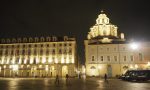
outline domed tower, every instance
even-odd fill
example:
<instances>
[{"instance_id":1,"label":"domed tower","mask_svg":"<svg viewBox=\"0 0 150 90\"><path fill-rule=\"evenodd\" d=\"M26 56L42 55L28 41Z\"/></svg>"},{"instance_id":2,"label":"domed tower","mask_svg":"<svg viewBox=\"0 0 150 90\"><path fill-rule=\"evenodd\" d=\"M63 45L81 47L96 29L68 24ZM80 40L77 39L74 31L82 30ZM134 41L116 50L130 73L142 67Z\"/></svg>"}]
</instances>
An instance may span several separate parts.
<instances>
[{"instance_id":1,"label":"domed tower","mask_svg":"<svg viewBox=\"0 0 150 90\"><path fill-rule=\"evenodd\" d=\"M101 13L96 20L96 24L94 25L90 28L90 32L88 33L87 37L90 41L91 38L93 40L94 39L98 40L103 43L111 43L113 41L124 41L125 39L124 40L124 35L123 33L119 34L118 32L118 28L117 26L110 23L109 19L105 13L103 12L105 11L101 11Z\"/></svg>"}]
</instances>

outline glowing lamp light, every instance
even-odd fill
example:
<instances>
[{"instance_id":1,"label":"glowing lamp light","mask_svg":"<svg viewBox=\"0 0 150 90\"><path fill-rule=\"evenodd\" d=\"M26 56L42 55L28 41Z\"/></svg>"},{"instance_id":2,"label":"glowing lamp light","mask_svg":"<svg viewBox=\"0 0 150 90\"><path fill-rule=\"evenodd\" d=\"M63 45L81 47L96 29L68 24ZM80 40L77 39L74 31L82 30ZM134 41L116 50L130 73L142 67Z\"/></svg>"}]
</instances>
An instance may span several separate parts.
<instances>
[{"instance_id":1,"label":"glowing lamp light","mask_svg":"<svg viewBox=\"0 0 150 90\"><path fill-rule=\"evenodd\" d=\"M72 63L74 63L74 59L72 59Z\"/></svg>"},{"instance_id":2,"label":"glowing lamp light","mask_svg":"<svg viewBox=\"0 0 150 90\"><path fill-rule=\"evenodd\" d=\"M54 70L54 67L51 69Z\"/></svg>"},{"instance_id":3,"label":"glowing lamp light","mask_svg":"<svg viewBox=\"0 0 150 90\"><path fill-rule=\"evenodd\" d=\"M45 70L48 71L48 65L46 65Z\"/></svg>"},{"instance_id":4,"label":"glowing lamp light","mask_svg":"<svg viewBox=\"0 0 150 90\"><path fill-rule=\"evenodd\" d=\"M51 63L52 63L52 59L49 59L48 62Z\"/></svg>"},{"instance_id":5,"label":"glowing lamp light","mask_svg":"<svg viewBox=\"0 0 150 90\"><path fill-rule=\"evenodd\" d=\"M135 50L138 49L139 46L138 43L131 43L130 45L131 49Z\"/></svg>"},{"instance_id":6,"label":"glowing lamp light","mask_svg":"<svg viewBox=\"0 0 150 90\"><path fill-rule=\"evenodd\" d=\"M55 59L55 63L58 63L58 61L59 60Z\"/></svg>"},{"instance_id":7,"label":"glowing lamp light","mask_svg":"<svg viewBox=\"0 0 150 90\"><path fill-rule=\"evenodd\" d=\"M61 63L64 63L64 59L63 60L62 58Z\"/></svg>"},{"instance_id":8,"label":"glowing lamp light","mask_svg":"<svg viewBox=\"0 0 150 90\"><path fill-rule=\"evenodd\" d=\"M99 66L98 65L98 69L101 69L103 67Z\"/></svg>"},{"instance_id":9,"label":"glowing lamp light","mask_svg":"<svg viewBox=\"0 0 150 90\"><path fill-rule=\"evenodd\" d=\"M150 62L149 61L147 65L150 66Z\"/></svg>"},{"instance_id":10,"label":"glowing lamp light","mask_svg":"<svg viewBox=\"0 0 150 90\"><path fill-rule=\"evenodd\" d=\"M42 63L46 63L46 60L44 56L42 62Z\"/></svg>"},{"instance_id":11,"label":"glowing lamp light","mask_svg":"<svg viewBox=\"0 0 150 90\"><path fill-rule=\"evenodd\" d=\"M14 71L18 70L18 65L13 65L13 69Z\"/></svg>"},{"instance_id":12,"label":"glowing lamp light","mask_svg":"<svg viewBox=\"0 0 150 90\"><path fill-rule=\"evenodd\" d=\"M130 69L133 69L133 66L131 64Z\"/></svg>"},{"instance_id":13,"label":"glowing lamp light","mask_svg":"<svg viewBox=\"0 0 150 90\"><path fill-rule=\"evenodd\" d=\"M138 68L138 65L135 65L135 68Z\"/></svg>"}]
</instances>

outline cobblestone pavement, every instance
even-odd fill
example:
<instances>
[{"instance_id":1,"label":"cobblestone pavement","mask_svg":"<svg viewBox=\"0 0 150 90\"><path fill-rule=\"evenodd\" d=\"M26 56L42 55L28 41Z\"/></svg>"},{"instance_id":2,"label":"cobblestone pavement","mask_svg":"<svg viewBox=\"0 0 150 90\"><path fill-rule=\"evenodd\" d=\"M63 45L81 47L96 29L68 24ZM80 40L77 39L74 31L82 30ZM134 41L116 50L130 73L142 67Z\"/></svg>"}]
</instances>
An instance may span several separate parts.
<instances>
[{"instance_id":1,"label":"cobblestone pavement","mask_svg":"<svg viewBox=\"0 0 150 90\"><path fill-rule=\"evenodd\" d=\"M0 90L150 90L150 81L144 82L129 82L116 79L109 79L108 82L106 82L102 79L96 78L90 78L83 80L85 79L79 79L75 78L69 79L68 85L66 85L66 83L65 79L60 79L60 81L59 85L56 85L55 83L55 79L45 78L0 78Z\"/></svg>"}]
</instances>

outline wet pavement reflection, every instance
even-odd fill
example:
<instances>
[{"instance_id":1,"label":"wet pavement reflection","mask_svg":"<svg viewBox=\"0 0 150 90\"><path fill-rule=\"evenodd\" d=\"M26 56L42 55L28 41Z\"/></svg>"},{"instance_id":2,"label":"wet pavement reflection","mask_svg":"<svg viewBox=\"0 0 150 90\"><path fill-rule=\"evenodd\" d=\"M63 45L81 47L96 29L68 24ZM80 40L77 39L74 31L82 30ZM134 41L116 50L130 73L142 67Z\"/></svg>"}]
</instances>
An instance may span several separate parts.
<instances>
[{"instance_id":1,"label":"wet pavement reflection","mask_svg":"<svg viewBox=\"0 0 150 90\"><path fill-rule=\"evenodd\" d=\"M150 81L146 82L129 82L116 79L109 79L108 82L106 82L102 79L96 78L90 78L85 80L76 78L73 78L69 80L69 84L66 85L66 83L65 79L60 79L60 81L59 85L55 85L55 79L53 78L0 78L0 90L150 90Z\"/></svg>"}]
</instances>

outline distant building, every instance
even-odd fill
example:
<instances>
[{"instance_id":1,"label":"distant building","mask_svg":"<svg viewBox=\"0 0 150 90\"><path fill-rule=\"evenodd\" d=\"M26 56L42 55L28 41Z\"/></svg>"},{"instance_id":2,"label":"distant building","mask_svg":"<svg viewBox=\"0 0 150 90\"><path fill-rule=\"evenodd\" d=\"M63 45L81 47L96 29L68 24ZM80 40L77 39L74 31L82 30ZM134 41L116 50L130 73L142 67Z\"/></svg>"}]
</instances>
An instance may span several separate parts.
<instances>
[{"instance_id":1,"label":"distant building","mask_svg":"<svg viewBox=\"0 0 150 90\"><path fill-rule=\"evenodd\" d=\"M76 42L75 38L70 38L67 36L61 37L57 37L54 36L50 37L41 37L29 38L25 38L1 39L0 46L0 76L8 77L12 77L16 76L21 77L53 77L57 75L58 73L58 75L63 77L64 76L67 74L69 74L69 76L75 76L76 72Z\"/></svg>"},{"instance_id":2,"label":"distant building","mask_svg":"<svg viewBox=\"0 0 150 90\"><path fill-rule=\"evenodd\" d=\"M126 70L133 69L149 69L150 67L150 42L143 42L138 45L139 44L135 43L131 44L131 42L126 41L124 34L125 33L118 33L118 28L117 26L110 23L109 20L109 19L106 14L104 14L103 10L96 20L96 24L90 28L90 31L87 36L88 39L84 41L85 47L85 52L86 64L85 62L86 68L86 75L89 76L104 76L105 72L110 77L115 77L116 75L120 75L124 73Z\"/></svg>"}]
</instances>

